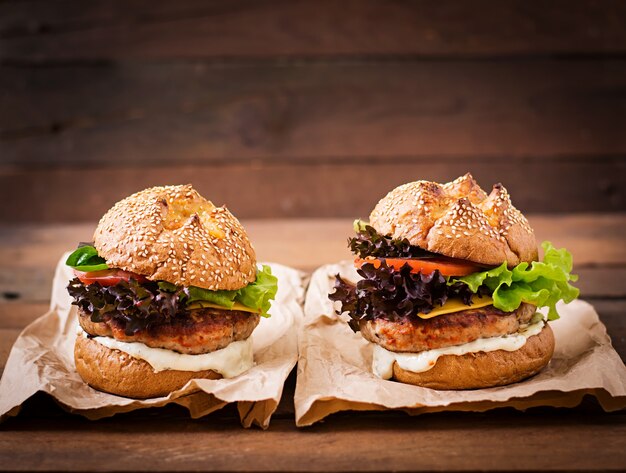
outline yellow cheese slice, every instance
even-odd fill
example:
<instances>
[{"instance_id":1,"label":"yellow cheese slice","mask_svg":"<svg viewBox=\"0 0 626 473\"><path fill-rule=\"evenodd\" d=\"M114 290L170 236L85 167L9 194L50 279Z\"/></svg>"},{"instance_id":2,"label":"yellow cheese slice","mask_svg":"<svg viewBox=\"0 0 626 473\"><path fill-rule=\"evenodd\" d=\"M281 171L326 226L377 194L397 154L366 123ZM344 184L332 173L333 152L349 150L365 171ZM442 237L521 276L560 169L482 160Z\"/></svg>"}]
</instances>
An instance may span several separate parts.
<instances>
[{"instance_id":1,"label":"yellow cheese slice","mask_svg":"<svg viewBox=\"0 0 626 473\"><path fill-rule=\"evenodd\" d=\"M427 314L419 313L418 316L423 319L429 319L440 315L447 314L470 309L474 309L487 306L493 304L493 298L486 296L480 297L480 298L474 295L472 298L472 306L465 305L460 299L449 299L443 306L435 308Z\"/></svg>"},{"instance_id":2,"label":"yellow cheese slice","mask_svg":"<svg viewBox=\"0 0 626 473\"><path fill-rule=\"evenodd\" d=\"M197 301L187 305L186 309L190 310L202 308L212 308L224 310L242 311L254 313L259 313L260 311L243 305L242 303L234 302L233 307L229 308L205 301Z\"/></svg>"}]
</instances>

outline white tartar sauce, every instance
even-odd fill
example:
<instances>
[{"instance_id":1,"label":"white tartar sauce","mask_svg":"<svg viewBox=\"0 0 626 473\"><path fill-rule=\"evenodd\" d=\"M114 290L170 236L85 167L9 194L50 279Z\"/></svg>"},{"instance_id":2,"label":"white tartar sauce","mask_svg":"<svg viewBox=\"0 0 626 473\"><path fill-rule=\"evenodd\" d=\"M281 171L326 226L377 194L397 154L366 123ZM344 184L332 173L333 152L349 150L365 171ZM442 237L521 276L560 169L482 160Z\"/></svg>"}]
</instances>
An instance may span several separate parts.
<instances>
[{"instance_id":1,"label":"white tartar sauce","mask_svg":"<svg viewBox=\"0 0 626 473\"><path fill-rule=\"evenodd\" d=\"M210 353L194 355L179 353L171 350L159 348L153 348L139 342L123 342L110 337L97 336L92 339L109 348L119 350L135 358L141 359L149 363L156 372L167 370L194 371L211 370L218 372L225 378L232 378L250 369L254 366L252 336L245 340L232 342L224 348ZM85 331L79 328L79 336L88 336Z\"/></svg>"},{"instance_id":2,"label":"white tartar sauce","mask_svg":"<svg viewBox=\"0 0 626 473\"><path fill-rule=\"evenodd\" d=\"M497 337L481 338L465 344L437 349L428 350L417 353L400 353L389 351L376 344L374 347L372 367L373 373L378 377L384 379L391 379L393 372L393 365L395 361L402 369L417 373L428 371L434 367L439 357L446 355L462 355L475 352L487 352L499 350L515 351L523 347L528 338L540 333L544 326L545 321L541 319L521 329L516 333Z\"/></svg>"}]
</instances>

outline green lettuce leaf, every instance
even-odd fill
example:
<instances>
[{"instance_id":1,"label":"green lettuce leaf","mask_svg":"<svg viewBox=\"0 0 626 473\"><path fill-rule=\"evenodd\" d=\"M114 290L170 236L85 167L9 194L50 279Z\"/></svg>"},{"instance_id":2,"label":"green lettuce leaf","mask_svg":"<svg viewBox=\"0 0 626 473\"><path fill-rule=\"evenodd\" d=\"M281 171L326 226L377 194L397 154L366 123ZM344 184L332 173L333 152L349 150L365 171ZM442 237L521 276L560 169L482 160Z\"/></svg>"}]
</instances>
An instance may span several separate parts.
<instances>
[{"instance_id":1,"label":"green lettuce leaf","mask_svg":"<svg viewBox=\"0 0 626 473\"><path fill-rule=\"evenodd\" d=\"M187 304L199 301L205 301L231 309L234 304L237 291L222 290L214 291L193 286L187 288L188 297Z\"/></svg>"},{"instance_id":2,"label":"green lettuce leaf","mask_svg":"<svg viewBox=\"0 0 626 473\"><path fill-rule=\"evenodd\" d=\"M580 291L568 283L577 281L577 275L570 274L573 268L573 257L565 248L557 249L549 242L543 242L544 256L543 261L529 264L525 262L521 263L510 271L505 263L490 270L471 274L467 276L450 278L447 284L453 284L459 281L467 284L472 292L477 292L481 285L487 286L493 293L494 306L502 311L510 312L518 308L522 302L530 303L540 307L548 307L548 320L554 320L560 318L556 309L556 304L560 299L567 303L578 297Z\"/></svg>"},{"instance_id":3,"label":"green lettuce leaf","mask_svg":"<svg viewBox=\"0 0 626 473\"><path fill-rule=\"evenodd\" d=\"M369 223L360 219L357 219L353 221L353 228L356 233L364 232L369 225Z\"/></svg>"},{"instance_id":4,"label":"green lettuce leaf","mask_svg":"<svg viewBox=\"0 0 626 473\"><path fill-rule=\"evenodd\" d=\"M185 303L189 304L200 301L204 301L225 307L231 309L236 301L250 308L260 312L261 316L268 317L268 312L271 306L271 302L275 297L277 290L277 278L272 275L270 266L263 265L262 269L257 271L257 276L255 281L238 290L222 290L214 291L194 286L190 286L185 288L181 288L173 284L163 281L158 282L159 289L169 292L183 291L185 295Z\"/></svg>"},{"instance_id":5,"label":"green lettuce leaf","mask_svg":"<svg viewBox=\"0 0 626 473\"><path fill-rule=\"evenodd\" d=\"M199 301L205 301L231 309L236 301L246 306L260 312L261 316L268 317L268 312L271 306L271 301L275 298L277 291L277 278L272 274L269 266L263 265L262 269L258 270L255 281L238 290L222 290L214 291L194 286L180 287L165 281L158 281L158 288L169 293L176 293L187 305ZM84 245L76 249L66 260L66 265L78 270L86 272L103 270L109 268L104 259L99 256L97 251L92 245Z\"/></svg>"},{"instance_id":6,"label":"green lettuce leaf","mask_svg":"<svg viewBox=\"0 0 626 473\"><path fill-rule=\"evenodd\" d=\"M106 263L105 259L99 256L97 251L92 245L85 245L79 247L72 253L68 257L66 261L66 265L79 271L88 272L98 271L108 269L109 267Z\"/></svg>"},{"instance_id":7,"label":"green lettuce leaf","mask_svg":"<svg viewBox=\"0 0 626 473\"><path fill-rule=\"evenodd\" d=\"M257 277L254 282L236 291L235 300L248 307L255 309L260 310L262 316L268 316L268 312L271 306L271 301L275 298L278 288L278 279L273 275L269 266L263 265L261 270L257 270Z\"/></svg>"}]
</instances>

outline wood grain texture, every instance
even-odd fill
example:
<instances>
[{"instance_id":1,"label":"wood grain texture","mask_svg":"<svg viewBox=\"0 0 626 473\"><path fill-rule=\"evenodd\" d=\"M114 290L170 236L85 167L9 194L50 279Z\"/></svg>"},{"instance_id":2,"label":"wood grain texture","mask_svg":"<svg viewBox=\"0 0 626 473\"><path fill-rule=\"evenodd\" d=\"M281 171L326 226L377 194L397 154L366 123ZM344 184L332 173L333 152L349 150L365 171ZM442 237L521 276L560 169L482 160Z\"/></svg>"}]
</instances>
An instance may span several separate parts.
<instances>
[{"instance_id":1,"label":"wood grain texture","mask_svg":"<svg viewBox=\"0 0 626 473\"><path fill-rule=\"evenodd\" d=\"M502 180L523 212L553 212L530 216L539 240L548 239L573 251L583 296L594 304L621 358L626 360L626 158L626 3L618 0L488 1L273 0L220 2L210 0L146 1L21 0L0 2L0 215L0 374L20 329L47 310L53 270L62 252L89 238L99 217L118 199L150 185L190 182L218 204L225 202L244 221L260 257L310 271L321 264L350 257L345 245L354 217L366 217L376 201L397 184L422 178L443 181L471 170L485 187ZM293 372L269 431L242 430L233 405L197 421L181 408L150 409L93 422L64 413L49 397L37 395L26 403L22 414L0 426L0 470L179 471L620 471L626 464L626 413L604 414L590 398L575 410L532 409L522 414L505 408L487 413L436 414L411 418L400 413L342 413L303 431L293 425ZM292 220L247 220L282 216ZM346 218L310 220L307 216ZM584 212L589 214L565 215L554 212Z\"/></svg>"},{"instance_id":2,"label":"wood grain texture","mask_svg":"<svg viewBox=\"0 0 626 473\"><path fill-rule=\"evenodd\" d=\"M226 204L239 218L328 218L333 217L366 218L378 200L395 187L408 181L423 179L446 183L470 170L484 188L489 190L494 183L502 182L512 195L514 204L524 212L620 212L626 208L626 161L621 159L505 159L478 163L465 160L406 160L386 159L363 163L267 163L257 162L233 165L123 166L87 168L80 166L47 167L31 166L20 167L0 166L0 200L12 204L0 206L0 223L63 223L83 221L95 222L117 201L137 191L156 185L192 183L201 193L218 205Z\"/></svg>"},{"instance_id":3,"label":"wood grain texture","mask_svg":"<svg viewBox=\"0 0 626 473\"><path fill-rule=\"evenodd\" d=\"M0 328L0 375L3 371L11 349L15 341L18 337L22 329L4 328ZM42 313L38 315L44 315Z\"/></svg>"},{"instance_id":4,"label":"wood grain texture","mask_svg":"<svg viewBox=\"0 0 626 473\"><path fill-rule=\"evenodd\" d=\"M599 315L601 320L607 328L607 332L611 338L613 346L626 364L626 299L623 297L619 299L595 299L590 301Z\"/></svg>"},{"instance_id":5,"label":"wood grain texture","mask_svg":"<svg viewBox=\"0 0 626 473\"><path fill-rule=\"evenodd\" d=\"M296 430L291 419L274 419L269 431L244 430L232 422L221 422L216 416L196 421L158 416L126 416L93 423L76 418L38 419L10 419L0 433L0 457L5 459L3 466L8 469L54 470L61 468L96 471L291 471L305 472L324 471L502 471L608 471L621 468L626 460L626 419L624 414L605 415L541 409L534 409L523 414L509 410L486 414L463 413L430 415L413 418L390 413L386 415L339 415L305 430ZM523 445L527 454L511 454L510 445Z\"/></svg>"},{"instance_id":6,"label":"wood grain texture","mask_svg":"<svg viewBox=\"0 0 626 473\"><path fill-rule=\"evenodd\" d=\"M21 300L9 301L3 300L0 304L0 328L5 329L10 329L21 330L27 325L48 311L49 307L49 303L44 302L40 303Z\"/></svg>"},{"instance_id":7,"label":"wood grain texture","mask_svg":"<svg viewBox=\"0 0 626 473\"><path fill-rule=\"evenodd\" d=\"M576 156L625 156L626 140L622 125L626 122L626 60L544 60L528 61L489 61L365 62L280 65L181 63L128 63L93 65L32 67L4 66L0 68L0 149L3 164L32 165L116 166L131 162L137 165L267 161L340 160L380 157L424 158L438 161L487 159L493 162L513 158Z\"/></svg>"},{"instance_id":8,"label":"wood grain texture","mask_svg":"<svg viewBox=\"0 0 626 473\"><path fill-rule=\"evenodd\" d=\"M388 471L617 471L626 463L626 413L604 414L592 400L574 409L533 408L523 413L504 408L486 413L441 413L412 418L398 412L337 414L310 428L297 430L294 424L292 399L284 398L268 431L241 429L236 413L228 408L198 420L190 420L184 409L173 407L145 410L94 422L64 413L48 398L40 395L27 402L19 417L7 420L0 430L0 470L176 471ZM597 293L606 294L608 286L618 291L610 297L599 296L591 299L622 358L626 360L626 288L623 283L611 286L611 280L624 281L626 262L626 214L530 215L530 219L539 239L548 238L573 250L584 282ZM22 327L47 310L46 300L37 300L37 290L47 299L53 269L60 254L77 241L88 238L95 224L71 225L13 225L0 227L0 293L12 292L11 280L30 280L18 299L0 300L0 372L4 366L9 349ZM243 221L261 257L310 270L323 263L349 256L344 241L351 232L350 219L253 220ZM510 449L512 445L523 445L523 453ZM287 398L293 396L293 385L285 390ZM605 271L610 275L603 279L597 279Z\"/></svg>"},{"instance_id":9,"label":"wood grain texture","mask_svg":"<svg viewBox=\"0 0 626 473\"><path fill-rule=\"evenodd\" d=\"M3 39L0 60L56 61L105 59L224 58L282 56L321 56L340 57L349 55L473 56L602 53L623 53L626 49L626 35L623 28L626 11L623 3L616 0L570 2L563 0L530 4L521 0L457 2L353 0L334 2L329 0L309 1L248 1L226 2L191 0L173 2L144 0L97 2L36 0L0 3L0 35Z\"/></svg>"}]
</instances>

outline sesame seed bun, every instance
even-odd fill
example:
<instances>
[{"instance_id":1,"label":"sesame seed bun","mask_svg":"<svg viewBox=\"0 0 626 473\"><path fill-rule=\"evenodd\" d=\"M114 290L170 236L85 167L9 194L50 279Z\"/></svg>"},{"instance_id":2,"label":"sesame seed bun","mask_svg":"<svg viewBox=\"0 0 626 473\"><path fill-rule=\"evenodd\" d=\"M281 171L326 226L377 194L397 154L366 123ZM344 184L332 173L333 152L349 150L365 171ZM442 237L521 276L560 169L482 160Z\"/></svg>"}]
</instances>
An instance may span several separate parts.
<instances>
[{"instance_id":1,"label":"sesame seed bun","mask_svg":"<svg viewBox=\"0 0 626 473\"><path fill-rule=\"evenodd\" d=\"M444 184L426 181L418 181L397 187L380 200L370 215L370 223L379 233L396 238L406 238L413 245L447 256L489 265L498 265L506 261L510 267L525 261L530 262L536 260L538 255L534 233L525 217L512 204L507 190L500 184L495 184L489 196L484 192L469 173L451 182Z\"/></svg>"},{"instance_id":2,"label":"sesame seed bun","mask_svg":"<svg viewBox=\"0 0 626 473\"><path fill-rule=\"evenodd\" d=\"M164 396L184 386L192 379L218 379L223 378L220 374L211 370L193 372L189 371L169 370L155 372L148 362L128 355L118 350L109 348L90 338L78 336L75 343L74 356L77 371L83 380L92 387L98 390L126 397L142 399Z\"/></svg>"},{"instance_id":3,"label":"sesame seed bun","mask_svg":"<svg viewBox=\"0 0 626 473\"><path fill-rule=\"evenodd\" d=\"M419 373L408 371L401 368L394 361L393 370L393 379L401 382L438 390L454 390L483 388L506 385L520 381L534 375L540 371L549 363L554 351L555 342L553 332L547 323L540 333L529 338L523 347L513 352L503 350L469 353L461 356L453 355L440 356L434 367L427 371Z\"/></svg>"},{"instance_id":4,"label":"sesame seed bun","mask_svg":"<svg viewBox=\"0 0 626 473\"><path fill-rule=\"evenodd\" d=\"M94 234L94 246L109 266L141 274L152 280L163 280L177 285L188 286L192 285L212 290L235 290L243 287L256 279L256 258L254 250L241 224L225 207L217 207L201 196L189 185L150 188L132 195L115 204L102 218Z\"/></svg>"}]
</instances>

